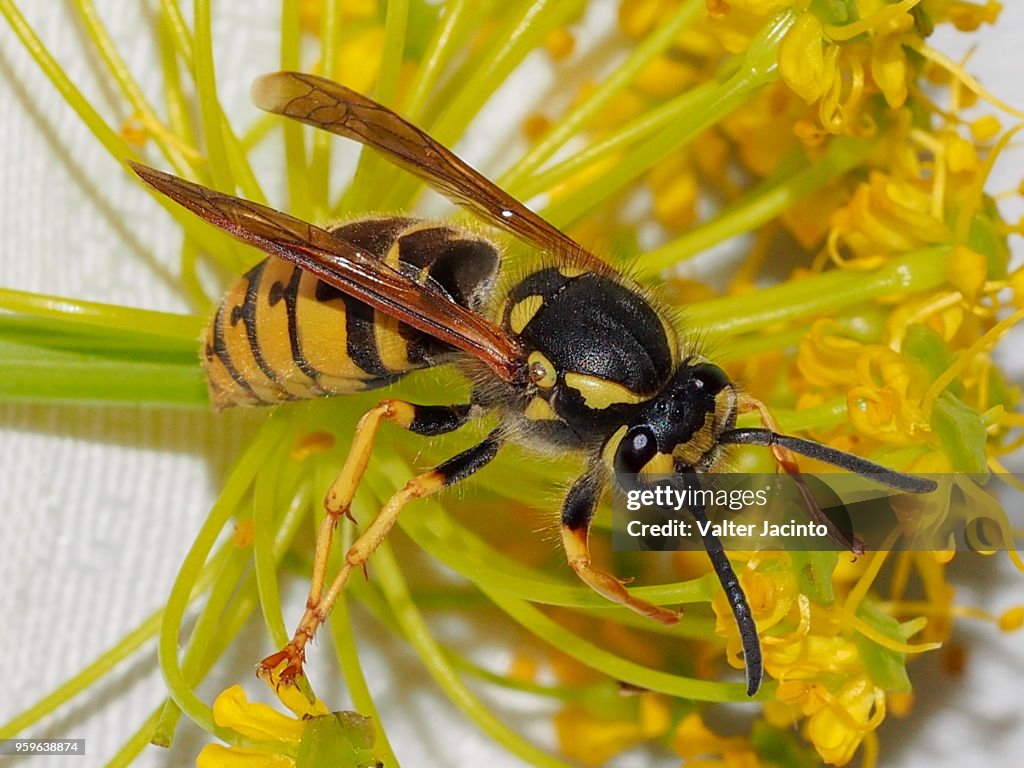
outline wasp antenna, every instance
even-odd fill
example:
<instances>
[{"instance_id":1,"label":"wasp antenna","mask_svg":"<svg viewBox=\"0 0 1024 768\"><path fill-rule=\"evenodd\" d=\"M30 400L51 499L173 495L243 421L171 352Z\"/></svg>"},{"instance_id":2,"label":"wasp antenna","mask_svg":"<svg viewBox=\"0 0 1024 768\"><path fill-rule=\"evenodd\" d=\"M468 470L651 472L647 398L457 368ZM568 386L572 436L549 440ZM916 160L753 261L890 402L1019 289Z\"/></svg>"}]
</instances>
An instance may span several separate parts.
<instances>
[{"instance_id":1,"label":"wasp antenna","mask_svg":"<svg viewBox=\"0 0 1024 768\"><path fill-rule=\"evenodd\" d=\"M744 656L747 684L747 695L752 697L758 692L763 678L763 665L762 650L757 630L750 607L738 578L724 551L723 546L718 538L709 532L702 535L705 548L718 578L726 595L739 630ZM699 505L692 505L690 512L703 529L710 531L707 516Z\"/></svg>"},{"instance_id":2,"label":"wasp antenna","mask_svg":"<svg viewBox=\"0 0 1024 768\"><path fill-rule=\"evenodd\" d=\"M834 449L817 442L776 433L764 428L731 429L719 435L719 442L729 444L755 445L769 447L777 445L813 459L819 460L869 478L880 484L910 493L929 493L937 489L937 483L932 480L898 472L852 454Z\"/></svg>"}]
</instances>

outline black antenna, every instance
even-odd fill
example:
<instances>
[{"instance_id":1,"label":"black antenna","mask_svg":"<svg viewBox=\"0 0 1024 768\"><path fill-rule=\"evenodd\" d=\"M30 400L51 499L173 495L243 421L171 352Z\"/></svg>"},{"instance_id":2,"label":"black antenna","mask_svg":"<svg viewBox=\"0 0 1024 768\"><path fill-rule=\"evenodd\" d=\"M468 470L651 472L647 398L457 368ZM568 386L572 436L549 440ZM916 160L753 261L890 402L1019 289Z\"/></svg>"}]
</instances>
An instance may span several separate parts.
<instances>
[{"instance_id":1,"label":"black antenna","mask_svg":"<svg viewBox=\"0 0 1024 768\"><path fill-rule=\"evenodd\" d=\"M748 696L754 696L760 688L764 674L762 650L755 622L743 589L719 538L713 534L702 502L696 500L701 494L691 494L690 498L695 500L689 504L689 509L696 522L714 571L724 590L740 634L745 664ZM686 482L689 488L696 490L701 488L696 472L684 470L677 463L675 476Z\"/></svg>"},{"instance_id":2,"label":"black antenna","mask_svg":"<svg viewBox=\"0 0 1024 768\"><path fill-rule=\"evenodd\" d=\"M898 472L852 454L828 447L817 442L779 434L765 428L747 428L724 431L718 438L720 443L751 445L770 447L777 445L813 459L819 460L866 477L882 485L910 493L929 493L937 489L937 483L932 480Z\"/></svg>"}]
</instances>

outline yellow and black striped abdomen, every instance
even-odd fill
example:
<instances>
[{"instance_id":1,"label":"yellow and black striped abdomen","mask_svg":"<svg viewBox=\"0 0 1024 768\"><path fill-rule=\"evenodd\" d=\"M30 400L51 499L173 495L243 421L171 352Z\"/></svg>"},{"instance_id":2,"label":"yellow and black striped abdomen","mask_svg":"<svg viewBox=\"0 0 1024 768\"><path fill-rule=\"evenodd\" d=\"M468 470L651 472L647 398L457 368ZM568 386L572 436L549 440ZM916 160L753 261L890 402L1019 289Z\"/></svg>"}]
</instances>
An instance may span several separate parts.
<instances>
[{"instance_id":1,"label":"yellow and black striped abdomen","mask_svg":"<svg viewBox=\"0 0 1024 768\"><path fill-rule=\"evenodd\" d=\"M269 405L285 401L352 393L388 384L409 371L442 362L450 348L351 297L285 261L271 257L255 266L227 292L206 332L203 356L211 399L217 407ZM491 243L456 227L398 217L355 221L331 230L334 235L433 286L465 306L475 309L491 289L498 266L499 255Z\"/></svg>"}]
</instances>

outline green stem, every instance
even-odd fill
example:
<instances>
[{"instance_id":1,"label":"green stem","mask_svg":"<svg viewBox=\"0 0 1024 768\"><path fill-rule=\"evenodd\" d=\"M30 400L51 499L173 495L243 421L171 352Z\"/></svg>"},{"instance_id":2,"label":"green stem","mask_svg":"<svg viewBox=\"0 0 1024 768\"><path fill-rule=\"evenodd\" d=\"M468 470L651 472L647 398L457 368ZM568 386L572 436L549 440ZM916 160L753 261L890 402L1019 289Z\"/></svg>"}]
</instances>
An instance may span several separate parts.
<instances>
[{"instance_id":1,"label":"green stem","mask_svg":"<svg viewBox=\"0 0 1024 768\"><path fill-rule=\"evenodd\" d=\"M704 130L718 122L747 101L750 95L778 78L776 52L778 43L792 24L793 14L787 10L767 25L759 37L752 42L740 68L721 86L704 91L693 106L693 112L677 124L667 126L644 143L630 151L628 158L611 169L598 184L593 184L586 190L565 198L549 206L543 215L557 227L567 227Z\"/></svg>"},{"instance_id":2,"label":"green stem","mask_svg":"<svg viewBox=\"0 0 1024 768\"><path fill-rule=\"evenodd\" d=\"M201 157L196 149L196 137L189 105L182 88L177 50L175 44L173 21L165 8L161 8L157 27L163 82L163 87L170 129L180 142L195 151L194 155L186 154L185 158L190 164L192 175L201 179L205 174L205 158Z\"/></svg>"},{"instance_id":3,"label":"green stem","mask_svg":"<svg viewBox=\"0 0 1024 768\"><path fill-rule=\"evenodd\" d=\"M517 198L527 200L537 195L554 190L559 185L584 170L620 153L628 159L627 150L673 125L685 125L722 87L717 83L702 83L657 107L649 110L552 166L526 177L507 190Z\"/></svg>"},{"instance_id":4,"label":"green stem","mask_svg":"<svg viewBox=\"0 0 1024 768\"><path fill-rule=\"evenodd\" d=\"M194 79L196 84L205 144L212 184L216 189L230 193L235 191L235 182L227 155L222 122L222 113L216 91L216 80L212 44L210 0L194 0L194 42L195 46Z\"/></svg>"},{"instance_id":5,"label":"green stem","mask_svg":"<svg viewBox=\"0 0 1024 768\"><path fill-rule=\"evenodd\" d=\"M398 68L401 63L404 51L409 9L407 0L393 0L388 2L385 23L385 39L375 95L377 101L387 106L393 103L397 87ZM353 181L342 201L347 213L370 210L379 207L383 210L387 209L383 204L388 185L379 182L385 170L391 171L389 164L377 153L362 147Z\"/></svg>"},{"instance_id":6,"label":"green stem","mask_svg":"<svg viewBox=\"0 0 1024 768\"><path fill-rule=\"evenodd\" d=\"M307 176L307 161L303 125L297 121L276 119L283 129L289 212L302 219L312 219L314 210L311 195L311 190ZM297 71L301 69L301 29L299 0L282 0L281 11L281 50L280 55L281 69L285 71Z\"/></svg>"},{"instance_id":7,"label":"green stem","mask_svg":"<svg viewBox=\"0 0 1024 768\"><path fill-rule=\"evenodd\" d=\"M185 65L189 70L194 70L194 49L192 37L189 31L183 14L177 0L160 0L161 10L166 16L169 30L177 51L182 58Z\"/></svg>"},{"instance_id":8,"label":"green stem","mask_svg":"<svg viewBox=\"0 0 1024 768\"><path fill-rule=\"evenodd\" d=\"M375 753L385 766L399 767L399 762L387 737L383 721L377 709L363 673L352 629L348 601L344 595L337 602L328 625L345 682L355 708L358 712L373 718L377 736L374 747ZM342 546L344 550L350 545L352 538L352 528L348 526Z\"/></svg>"},{"instance_id":9,"label":"green stem","mask_svg":"<svg viewBox=\"0 0 1024 768\"><path fill-rule=\"evenodd\" d=\"M688 0L679 6L669 18L654 28L653 32L583 101L576 105L554 125L498 183L504 188L510 190L525 179L531 176L569 140L603 110L614 97L628 86L649 63L671 45L683 28L692 22L698 14L706 12L705 0Z\"/></svg>"},{"instance_id":10,"label":"green stem","mask_svg":"<svg viewBox=\"0 0 1024 768\"><path fill-rule=\"evenodd\" d=\"M433 137L445 145L451 145L464 133L467 126L498 87L527 54L536 48L550 31L580 12L584 0L519 0L479 57L471 57L463 68L468 74L459 81L459 90L445 106L443 113L433 126L426 126ZM419 188L417 180L404 176L394 184L383 205L384 210L408 208L415 192Z\"/></svg>"},{"instance_id":11,"label":"green stem","mask_svg":"<svg viewBox=\"0 0 1024 768\"><path fill-rule=\"evenodd\" d=\"M692 305L687 308L687 317L693 324L715 336L734 336L772 324L791 321L822 313L833 313L853 305L874 300L889 294L903 294L927 291L945 282L947 246L938 246L920 250L893 261L873 273L836 270L762 289L753 297L747 295L726 297Z\"/></svg>"},{"instance_id":12,"label":"green stem","mask_svg":"<svg viewBox=\"0 0 1024 768\"><path fill-rule=\"evenodd\" d=\"M215 579L209 595L191 632L187 646L182 656L181 673L191 692L198 681L202 666L209 657L213 636L222 634L225 609L238 589L248 565L248 553L234 547ZM183 711L175 700L167 700L151 739L153 743L165 747L170 746L173 734Z\"/></svg>"},{"instance_id":13,"label":"green stem","mask_svg":"<svg viewBox=\"0 0 1024 768\"><path fill-rule=\"evenodd\" d=\"M795 206L798 202L861 164L872 148L871 142L841 137L832 140L826 151L815 163L792 169L788 174L776 174L748 192L741 200L716 214L713 219L643 256L638 265L641 276L653 277L670 267L732 237L751 232Z\"/></svg>"},{"instance_id":14,"label":"green stem","mask_svg":"<svg viewBox=\"0 0 1024 768\"><path fill-rule=\"evenodd\" d=\"M3 15L26 49L79 118L114 158L120 160L127 157L133 157L134 153L126 142L117 132L110 128L88 101L70 80L25 20L11 0L0 0L0 11Z\"/></svg>"},{"instance_id":15,"label":"green stem","mask_svg":"<svg viewBox=\"0 0 1024 768\"><path fill-rule=\"evenodd\" d=\"M502 722L474 695L459 677L446 658L444 653L431 634L411 598L389 544L385 541L374 555L374 563L380 584L393 614L430 674L456 707L499 744L529 764L538 768L570 768L566 763L540 750Z\"/></svg>"},{"instance_id":16,"label":"green stem","mask_svg":"<svg viewBox=\"0 0 1024 768\"><path fill-rule=\"evenodd\" d=\"M74 317L74 322L97 326L151 334L155 336L180 339L197 339L202 326L202 319L195 316L160 312L34 293L0 287L0 309L10 312L67 320Z\"/></svg>"},{"instance_id":17,"label":"green stem","mask_svg":"<svg viewBox=\"0 0 1024 768\"><path fill-rule=\"evenodd\" d=\"M209 732L216 733L220 730L214 725L210 710L196 695L183 669L178 657L179 632L183 623L189 595L212 547L249 489L254 478L273 449L285 439L287 425L284 419L274 413L252 440L225 484L222 492L196 537L183 563L169 595L161 628L158 649L159 661L171 698L192 720Z\"/></svg>"},{"instance_id":18,"label":"green stem","mask_svg":"<svg viewBox=\"0 0 1024 768\"><path fill-rule=\"evenodd\" d=\"M461 39L468 26L466 22L473 17L466 13L469 4L468 0L451 0L445 4L441 20L415 73L403 106L403 113L407 119L416 124L420 119L427 100L434 89L440 76L450 59L454 48Z\"/></svg>"},{"instance_id":19,"label":"green stem","mask_svg":"<svg viewBox=\"0 0 1024 768\"><path fill-rule=\"evenodd\" d=\"M542 640L578 661L615 679L644 689L692 700L714 702L744 702L749 700L742 684L706 681L675 675L644 667L597 647L564 628L525 601L509 597L488 586L481 589L508 615ZM763 689L756 699L769 701L774 693Z\"/></svg>"},{"instance_id":20,"label":"green stem","mask_svg":"<svg viewBox=\"0 0 1024 768\"><path fill-rule=\"evenodd\" d=\"M332 136L327 131L315 130L312 135L312 150L307 176L310 196L313 204L313 218L318 221L326 219L329 209L329 173L331 165L331 156ZM341 19L341 10L339 0L324 0L320 11L321 25L320 35L321 43L321 67L325 76L333 80L339 80L338 63L338 53L340 45Z\"/></svg>"},{"instance_id":21,"label":"green stem","mask_svg":"<svg viewBox=\"0 0 1024 768\"><path fill-rule=\"evenodd\" d=\"M196 364L126 363L122 360L106 361L87 356L50 354L44 357L37 348L0 343L0 358L4 363L0 378L0 400L8 402L60 404L125 405L143 405L151 407L166 407L209 408L209 403L203 374Z\"/></svg>"},{"instance_id":22,"label":"green stem","mask_svg":"<svg viewBox=\"0 0 1024 768\"><path fill-rule=\"evenodd\" d=\"M403 64L410 9L408 0L389 0L386 8L384 45L374 97L380 104L393 105L396 99L400 71Z\"/></svg>"},{"instance_id":23,"label":"green stem","mask_svg":"<svg viewBox=\"0 0 1024 768\"><path fill-rule=\"evenodd\" d=\"M288 445L282 445L268 467L256 477L253 499L253 560L262 616L272 642L276 647L283 647L290 639L284 622L277 577L277 567L308 511L310 494L308 484L297 486L303 466L287 459ZM280 500L278 485L288 489L291 499L281 520L274 519ZM283 465L287 471L279 474L274 468Z\"/></svg>"},{"instance_id":24,"label":"green stem","mask_svg":"<svg viewBox=\"0 0 1024 768\"><path fill-rule=\"evenodd\" d=\"M185 175L190 169L178 149L167 142L165 133L161 132L163 125L128 69L98 16L91 0L73 0L84 23L88 34L95 44L109 71L133 110L141 117L145 125L157 129L151 131L152 138L178 175Z\"/></svg>"}]
</instances>

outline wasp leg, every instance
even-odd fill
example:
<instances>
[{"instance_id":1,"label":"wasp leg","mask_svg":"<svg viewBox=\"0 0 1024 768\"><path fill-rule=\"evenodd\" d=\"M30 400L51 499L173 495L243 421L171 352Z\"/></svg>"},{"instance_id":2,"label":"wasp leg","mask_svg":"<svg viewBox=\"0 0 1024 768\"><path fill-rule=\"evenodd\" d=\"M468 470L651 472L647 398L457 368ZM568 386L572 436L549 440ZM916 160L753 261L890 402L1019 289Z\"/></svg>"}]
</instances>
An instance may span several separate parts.
<instances>
[{"instance_id":1,"label":"wasp leg","mask_svg":"<svg viewBox=\"0 0 1024 768\"><path fill-rule=\"evenodd\" d=\"M326 592L322 594L323 572L319 576L320 589L314 599L312 591L306 610L290 642L285 648L263 660L259 667L259 674L266 679L288 683L301 673L306 645L326 619L341 593L354 569L363 567L394 525L400 512L409 501L427 496L460 481L479 470L494 458L502 442L495 430L481 442L441 464L429 472L416 476L390 498L368 527L358 536L346 553L343 565ZM318 541L318 556L321 548Z\"/></svg>"},{"instance_id":2,"label":"wasp leg","mask_svg":"<svg viewBox=\"0 0 1024 768\"><path fill-rule=\"evenodd\" d=\"M569 564L583 582L607 599L624 606L639 614L669 626L679 621L679 616L677 612L655 605L631 595L620 580L609 574L592 568L588 539L591 521L601 493L603 482L599 472L590 472L577 480L569 492L562 509L562 541Z\"/></svg>"},{"instance_id":3,"label":"wasp leg","mask_svg":"<svg viewBox=\"0 0 1024 768\"><path fill-rule=\"evenodd\" d=\"M307 605L314 605L319 601L326 576L327 566L333 541L333 533L342 514L354 522L350 509L357 488L365 472L372 450L378 428L382 420L391 421L414 433L426 436L435 436L453 431L465 424L469 417L471 406L467 404L448 406L425 406L389 399L381 402L362 417L357 425L350 450L340 473L327 492L324 502L326 514L318 536L311 584Z\"/></svg>"},{"instance_id":4,"label":"wasp leg","mask_svg":"<svg viewBox=\"0 0 1024 768\"><path fill-rule=\"evenodd\" d=\"M835 526L832 520L822 512L802 477L794 453L778 443L771 445L772 454L776 461L787 473L793 481L804 505L814 522L824 524L828 530L830 537L843 547L858 555L864 554L864 543L859 537L845 533ZM738 402L738 410L742 413L757 412L763 427L775 434L781 434L779 426L767 406L762 402L747 395L741 395Z\"/></svg>"},{"instance_id":5,"label":"wasp leg","mask_svg":"<svg viewBox=\"0 0 1024 768\"><path fill-rule=\"evenodd\" d=\"M763 426L775 434L781 434L778 423L766 405L757 399L745 394L740 394L737 404L738 412L745 413L756 412ZM771 450L776 462L788 473L795 476L799 476L799 468L793 452L779 445L772 445Z\"/></svg>"}]
</instances>

